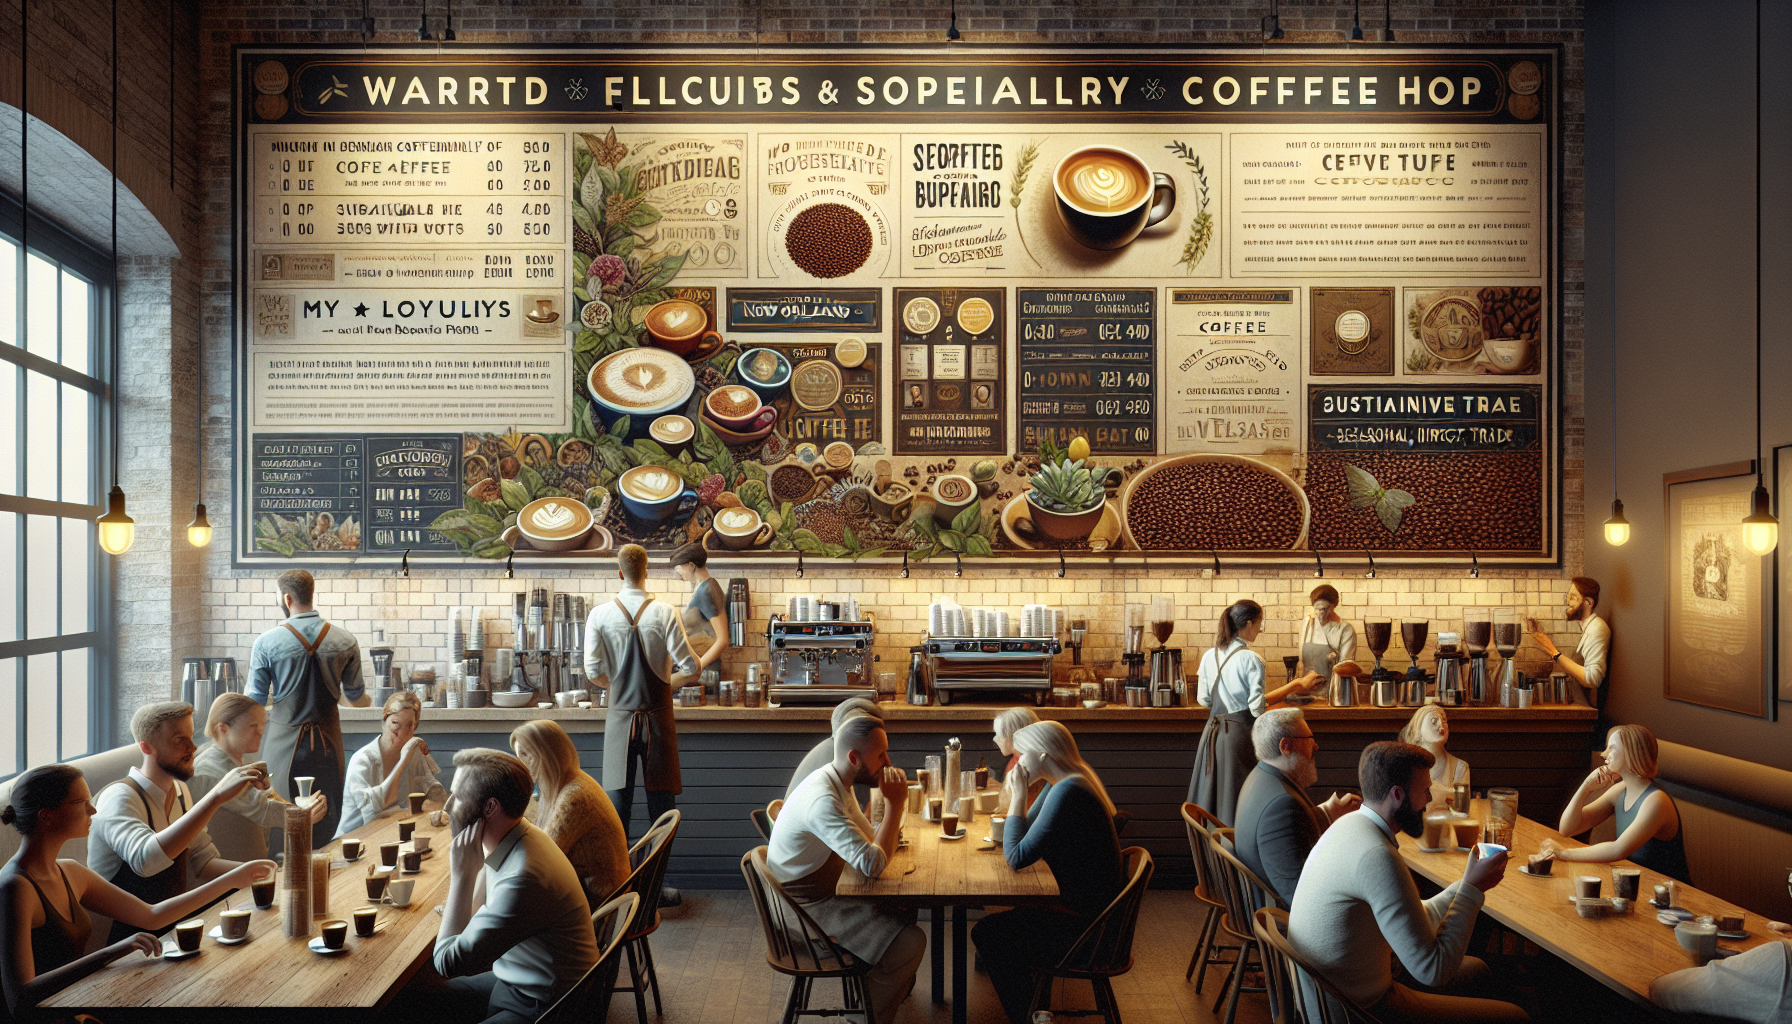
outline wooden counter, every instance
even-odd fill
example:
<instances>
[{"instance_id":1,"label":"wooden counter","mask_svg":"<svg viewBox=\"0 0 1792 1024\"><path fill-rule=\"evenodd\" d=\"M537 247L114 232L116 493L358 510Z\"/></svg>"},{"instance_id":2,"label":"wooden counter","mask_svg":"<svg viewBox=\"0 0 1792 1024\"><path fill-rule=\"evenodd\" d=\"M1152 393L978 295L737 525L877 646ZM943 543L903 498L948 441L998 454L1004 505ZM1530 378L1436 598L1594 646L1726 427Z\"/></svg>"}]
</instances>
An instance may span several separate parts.
<instances>
[{"instance_id":1,"label":"wooden counter","mask_svg":"<svg viewBox=\"0 0 1792 1024\"><path fill-rule=\"evenodd\" d=\"M827 731L831 707L746 708L711 706L676 709L684 790L678 801L686 816L669 871L669 884L698 888L739 887L738 857L760 841L746 814L783 794L797 763ZM1117 804L1135 816L1122 838L1150 849L1158 864L1155 882L1161 886L1191 885L1194 877L1179 807L1186 794L1198 736L1208 716L1204 708L1036 708L1041 718L1065 721ZM1596 712L1582 706L1550 706L1528 709L1450 708L1450 751L1470 763L1474 787L1517 787L1525 810L1548 822L1588 770ZM508 733L526 720L554 719L572 735L586 770L600 775L605 709L430 709L425 709L419 730L446 771L456 750L474 745L508 749ZM999 772L1007 762L994 747L989 722L1010 704L957 703L946 707L884 703L894 762L911 772L954 735L964 743L964 767L974 767L982 757ZM1320 742L1318 796L1356 785L1356 765L1363 746L1395 737L1414 709L1314 705L1304 710ZM371 740L380 722L378 709L342 709L343 730L351 751ZM638 797L630 833L637 836L646 828L645 801Z\"/></svg>"}]
</instances>

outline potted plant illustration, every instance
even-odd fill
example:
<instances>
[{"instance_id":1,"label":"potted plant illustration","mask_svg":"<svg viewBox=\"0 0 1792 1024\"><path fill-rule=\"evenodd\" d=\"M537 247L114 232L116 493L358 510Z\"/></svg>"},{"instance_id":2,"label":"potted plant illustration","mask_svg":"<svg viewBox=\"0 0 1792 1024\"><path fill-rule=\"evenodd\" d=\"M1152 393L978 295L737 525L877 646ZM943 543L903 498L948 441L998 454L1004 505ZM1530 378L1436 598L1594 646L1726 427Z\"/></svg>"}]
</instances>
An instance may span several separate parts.
<instances>
[{"instance_id":1,"label":"potted plant illustration","mask_svg":"<svg viewBox=\"0 0 1792 1024\"><path fill-rule=\"evenodd\" d=\"M1031 518L1040 535L1051 542L1059 544L1082 542L1101 521L1107 498L1103 479L1089 463L1087 441L1079 437L1074 439L1066 450L1060 451L1048 443L1040 447L1040 470L1032 474L1026 494Z\"/></svg>"}]
</instances>

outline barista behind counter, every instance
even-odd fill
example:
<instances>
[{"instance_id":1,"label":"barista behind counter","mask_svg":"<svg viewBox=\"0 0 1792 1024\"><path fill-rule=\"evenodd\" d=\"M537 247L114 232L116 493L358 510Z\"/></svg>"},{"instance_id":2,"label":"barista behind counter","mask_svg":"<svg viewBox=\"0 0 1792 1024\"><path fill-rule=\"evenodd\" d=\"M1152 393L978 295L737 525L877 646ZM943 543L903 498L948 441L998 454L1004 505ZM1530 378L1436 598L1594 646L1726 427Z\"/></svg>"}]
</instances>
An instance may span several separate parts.
<instances>
[{"instance_id":1,"label":"barista behind counter","mask_svg":"<svg viewBox=\"0 0 1792 1024\"><path fill-rule=\"evenodd\" d=\"M681 579L693 587L692 595L681 614L681 619L688 641L693 648L704 647L698 659L697 675L717 664L731 645L727 595L706 569L707 552L701 543L689 543L673 551L669 559L670 564Z\"/></svg>"},{"instance_id":2,"label":"barista behind counter","mask_svg":"<svg viewBox=\"0 0 1792 1024\"><path fill-rule=\"evenodd\" d=\"M1312 612L1305 621L1300 640L1300 654L1303 671L1316 672L1328 679L1328 695L1336 695L1339 678L1337 666L1354 660L1357 645L1355 628L1336 613L1340 600L1339 592L1330 584L1321 584L1309 594Z\"/></svg>"},{"instance_id":3,"label":"barista behind counter","mask_svg":"<svg viewBox=\"0 0 1792 1024\"><path fill-rule=\"evenodd\" d=\"M1595 614L1601 590L1599 582L1589 577L1576 577L1571 580L1565 596L1564 618L1571 622L1582 622L1581 634L1572 654L1562 653L1533 617L1527 623L1531 637L1551 658L1551 670L1564 672L1581 685L1587 704L1603 712L1608 693L1603 686L1606 676L1611 640L1611 630L1605 621Z\"/></svg>"}]
</instances>

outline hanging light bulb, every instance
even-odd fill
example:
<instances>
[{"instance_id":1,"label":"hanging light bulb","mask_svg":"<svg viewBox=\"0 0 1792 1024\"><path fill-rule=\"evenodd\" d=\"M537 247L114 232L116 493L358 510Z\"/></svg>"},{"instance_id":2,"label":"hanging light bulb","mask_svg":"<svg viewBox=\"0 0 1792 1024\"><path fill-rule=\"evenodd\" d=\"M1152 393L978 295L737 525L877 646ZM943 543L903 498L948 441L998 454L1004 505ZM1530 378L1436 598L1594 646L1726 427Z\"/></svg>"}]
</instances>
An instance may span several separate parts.
<instances>
[{"instance_id":1,"label":"hanging light bulb","mask_svg":"<svg viewBox=\"0 0 1792 1024\"><path fill-rule=\"evenodd\" d=\"M195 507L195 517L187 528L187 537L191 545L195 547L206 547L212 541L213 529L207 517L205 503L198 503Z\"/></svg>"},{"instance_id":2,"label":"hanging light bulb","mask_svg":"<svg viewBox=\"0 0 1792 1024\"><path fill-rule=\"evenodd\" d=\"M1357 0L1354 11L1353 20L1353 26L1347 37L1348 41L1353 42L1362 42L1365 38L1364 34L1360 21L1360 0Z\"/></svg>"},{"instance_id":3,"label":"hanging light bulb","mask_svg":"<svg viewBox=\"0 0 1792 1024\"><path fill-rule=\"evenodd\" d=\"M121 487L114 483L110 491L108 512L97 519L99 543L103 550L112 555L120 555L129 550L134 541L134 520L126 514L125 507L126 499Z\"/></svg>"},{"instance_id":4,"label":"hanging light bulb","mask_svg":"<svg viewBox=\"0 0 1792 1024\"><path fill-rule=\"evenodd\" d=\"M1604 532L1607 543L1614 546L1621 546L1628 541L1630 534L1630 525L1623 513L1623 506L1620 500L1614 499L1612 505L1612 515L1604 522Z\"/></svg>"},{"instance_id":5,"label":"hanging light bulb","mask_svg":"<svg viewBox=\"0 0 1792 1024\"><path fill-rule=\"evenodd\" d=\"M1758 484L1752 495L1750 515L1743 520L1743 540L1748 549L1758 555L1764 555L1774 550L1777 545L1779 523L1770 510L1770 498L1764 485Z\"/></svg>"}]
</instances>

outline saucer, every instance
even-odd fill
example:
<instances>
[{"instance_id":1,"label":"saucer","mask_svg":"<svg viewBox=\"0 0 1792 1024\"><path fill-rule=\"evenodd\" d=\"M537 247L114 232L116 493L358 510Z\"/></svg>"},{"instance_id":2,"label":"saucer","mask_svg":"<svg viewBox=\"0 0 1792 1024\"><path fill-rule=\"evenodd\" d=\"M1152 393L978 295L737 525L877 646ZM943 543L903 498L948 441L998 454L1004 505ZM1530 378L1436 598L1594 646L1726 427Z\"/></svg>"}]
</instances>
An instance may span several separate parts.
<instances>
[{"instance_id":1,"label":"saucer","mask_svg":"<svg viewBox=\"0 0 1792 1024\"><path fill-rule=\"evenodd\" d=\"M1538 873L1531 870L1528 864L1518 866L1517 870L1521 873L1534 878L1552 878L1559 877L1551 874Z\"/></svg>"},{"instance_id":2,"label":"saucer","mask_svg":"<svg viewBox=\"0 0 1792 1024\"><path fill-rule=\"evenodd\" d=\"M1657 911L1656 917L1658 922L1669 927L1674 927L1694 917L1689 912L1676 908L1665 911Z\"/></svg>"},{"instance_id":3,"label":"saucer","mask_svg":"<svg viewBox=\"0 0 1792 1024\"><path fill-rule=\"evenodd\" d=\"M220 944L230 946L241 944L249 940L250 935L246 934L242 937L236 939L224 938L221 926L213 926L206 934Z\"/></svg>"},{"instance_id":4,"label":"saucer","mask_svg":"<svg viewBox=\"0 0 1792 1024\"><path fill-rule=\"evenodd\" d=\"M331 949L324 944L321 935L311 938L307 945L314 952L326 956L333 956L348 952L348 947L346 940L343 947L336 949Z\"/></svg>"},{"instance_id":5,"label":"saucer","mask_svg":"<svg viewBox=\"0 0 1792 1024\"><path fill-rule=\"evenodd\" d=\"M1723 931L1721 930L1716 933L1720 939L1726 939L1734 941L1746 940L1750 934L1746 931Z\"/></svg>"},{"instance_id":6,"label":"saucer","mask_svg":"<svg viewBox=\"0 0 1792 1024\"><path fill-rule=\"evenodd\" d=\"M1419 846L1418 851L1433 854L1458 852L1458 848L1452 846L1448 847L1438 847L1434 848Z\"/></svg>"},{"instance_id":7,"label":"saucer","mask_svg":"<svg viewBox=\"0 0 1792 1024\"><path fill-rule=\"evenodd\" d=\"M940 841L956 841L964 839L968 833L966 830L961 828L955 834L939 834Z\"/></svg>"},{"instance_id":8,"label":"saucer","mask_svg":"<svg viewBox=\"0 0 1792 1024\"><path fill-rule=\"evenodd\" d=\"M203 949L197 949L190 951L184 951L180 949L177 942L172 939L163 945L162 959L173 961L182 960L200 955Z\"/></svg>"}]
</instances>

